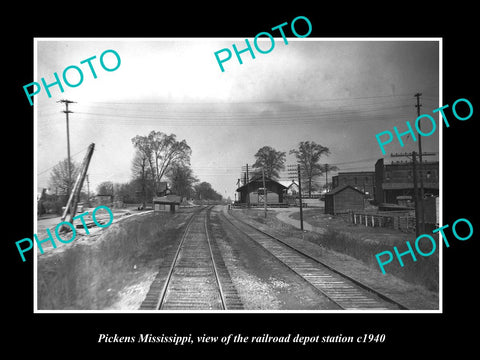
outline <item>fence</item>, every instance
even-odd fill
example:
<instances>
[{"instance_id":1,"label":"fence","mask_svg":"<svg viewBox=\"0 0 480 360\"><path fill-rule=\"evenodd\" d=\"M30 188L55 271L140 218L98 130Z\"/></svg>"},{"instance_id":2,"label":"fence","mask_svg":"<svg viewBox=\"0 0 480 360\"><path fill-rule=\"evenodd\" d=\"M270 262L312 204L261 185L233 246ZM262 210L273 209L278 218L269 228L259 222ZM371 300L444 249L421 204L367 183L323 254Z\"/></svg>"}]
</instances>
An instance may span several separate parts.
<instances>
[{"instance_id":1,"label":"fence","mask_svg":"<svg viewBox=\"0 0 480 360\"><path fill-rule=\"evenodd\" d=\"M399 230L407 232L415 232L415 216L410 214L410 212L398 212L374 213L370 213L362 212L360 213L351 211L350 215L348 220L354 224L367 226L374 227L385 227Z\"/></svg>"}]
</instances>

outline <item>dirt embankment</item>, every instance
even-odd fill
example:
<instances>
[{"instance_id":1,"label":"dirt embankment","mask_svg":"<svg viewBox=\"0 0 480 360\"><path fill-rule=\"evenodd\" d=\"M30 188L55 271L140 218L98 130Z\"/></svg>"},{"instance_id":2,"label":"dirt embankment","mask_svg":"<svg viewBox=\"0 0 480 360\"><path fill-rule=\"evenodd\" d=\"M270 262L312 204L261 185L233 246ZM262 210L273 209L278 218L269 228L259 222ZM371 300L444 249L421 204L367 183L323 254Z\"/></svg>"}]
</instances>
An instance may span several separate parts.
<instances>
[{"instance_id":1,"label":"dirt embankment","mask_svg":"<svg viewBox=\"0 0 480 360\"><path fill-rule=\"evenodd\" d=\"M187 210L176 214L164 213L158 216L152 213L129 217L120 222L113 224L98 234L86 236L87 239L76 239L74 245L60 251L52 250L47 254L39 256L37 269L38 279L37 297L39 310L49 309L58 310L62 309L75 310L93 310L109 308L118 298L118 294L123 288L143 278L148 278L157 265L160 254L172 246L178 237L184 224L191 211Z\"/></svg>"}]
</instances>

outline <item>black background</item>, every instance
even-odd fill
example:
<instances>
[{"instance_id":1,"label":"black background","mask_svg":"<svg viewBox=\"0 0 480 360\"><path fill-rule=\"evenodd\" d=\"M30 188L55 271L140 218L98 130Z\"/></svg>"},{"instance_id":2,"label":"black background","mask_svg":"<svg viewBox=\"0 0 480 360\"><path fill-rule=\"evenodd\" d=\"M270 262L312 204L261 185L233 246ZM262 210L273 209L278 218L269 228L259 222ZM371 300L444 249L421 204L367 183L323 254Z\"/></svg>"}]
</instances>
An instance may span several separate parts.
<instances>
[{"instance_id":1,"label":"black background","mask_svg":"<svg viewBox=\"0 0 480 360\"><path fill-rule=\"evenodd\" d=\"M54 358L75 355L96 355L100 351L123 354L130 349L140 356L145 352L155 352L160 359L168 352L200 351L237 353L245 349L252 350L311 352L320 357L327 352L343 353L349 349L370 354L417 356L420 352L432 355L447 349L462 349L463 355L475 345L476 277L474 267L477 262L479 226L477 214L474 210L478 195L476 168L476 131L480 110L477 91L478 71L477 40L474 34L476 9L471 5L456 3L434 6L406 3L375 5L341 3L335 7L321 3L301 8L280 5L260 7L241 3L203 4L194 8L184 2L180 9L153 3L146 4L122 2L100 8L95 4L25 5L25 9L10 8L4 12L2 72L7 81L3 88L4 129L2 198L4 226L2 246L3 280L4 346L21 353L32 350ZM453 239L443 253L443 314L140 314L33 314L33 260L30 252L24 264L18 255L14 241L33 236L33 200L36 196L33 190L33 113L22 87L33 81L33 37L235 37L248 38L301 15L311 20L313 31L309 37L443 37L443 104L451 104L459 98L467 98L473 104L474 114L468 121L457 121L451 114L450 128L443 128L443 222L450 225L459 218L468 218L476 229L472 238L463 242ZM217 344L177 347L159 344L97 344L99 332L137 337L139 333L208 335L220 337L231 333L252 336L265 334L284 336L288 334L360 336L364 334L387 334L384 344L355 344L273 345Z\"/></svg>"}]
</instances>

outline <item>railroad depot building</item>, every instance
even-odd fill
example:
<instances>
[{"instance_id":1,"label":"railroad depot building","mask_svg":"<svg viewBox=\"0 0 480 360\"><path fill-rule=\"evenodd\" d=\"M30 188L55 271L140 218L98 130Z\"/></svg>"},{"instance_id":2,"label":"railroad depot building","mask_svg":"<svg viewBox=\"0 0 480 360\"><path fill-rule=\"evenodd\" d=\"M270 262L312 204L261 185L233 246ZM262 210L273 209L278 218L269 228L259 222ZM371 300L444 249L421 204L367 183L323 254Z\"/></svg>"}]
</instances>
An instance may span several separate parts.
<instances>
[{"instance_id":1,"label":"railroad depot building","mask_svg":"<svg viewBox=\"0 0 480 360\"><path fill-rule=\"evenodd\" d=\"M255 176L247 183L240 187L236 191L238 194L236 203L244 205L248 204L253 205L263 205L264 201L264 189L262 175L258 176ZM268 205L284 204L284 197L287 187L276 181L268 177L265 177L266 197Z\"/></svg>"},{"instance_id":2,"label":"railroad depot building","mask_svg":"<svg viewBox=\"0 0 480 360\"><path fill-rule=\"evenodd\" d=\"M385 165L383 157L375 163L375 201L377 204L386 203L397 204L399 198L407 196L413 197L414 193L413 170L413 165L411 161L395 161ZM435 196L439 196L439 161L430 162L423 159L423 186L425 195ZM417 174L418 186L420 186L420 173L417 166Z\"/></svg>"}]
</instances>

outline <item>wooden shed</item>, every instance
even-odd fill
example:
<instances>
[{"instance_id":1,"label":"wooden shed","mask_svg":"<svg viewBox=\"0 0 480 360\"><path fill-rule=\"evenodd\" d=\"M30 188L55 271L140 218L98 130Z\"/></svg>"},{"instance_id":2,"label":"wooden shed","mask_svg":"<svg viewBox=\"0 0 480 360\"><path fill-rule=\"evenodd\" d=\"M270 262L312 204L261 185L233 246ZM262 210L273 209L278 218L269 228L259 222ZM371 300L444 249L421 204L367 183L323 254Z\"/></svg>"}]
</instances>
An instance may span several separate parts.
<instances>
[{"instance_id":1,"label":"wooden shed","mask_svg":"<svg viewBox=\"0 0 480 360\"><path fill-rule=\"evenodd\" d=\"M179 209L180 204L182 199L181 196L170 194L169 195L158 197L154 197L153 199L154 213L157 213L167 211L174 212Z\"/></svg>"},{"instance_id":2,"label":"wooden shed","mask_svg":"<svg viewBox=\"0 0 480 360\"><path fill-rule=\"evenodd\" d=\"M351 210L364 210L365 204L365 193L357 189L350 185L345 185L336 188L329 192L325 194L325 213L334 215L339 213L343 213L347 212Z\"/></svg>"}]
</instances>

